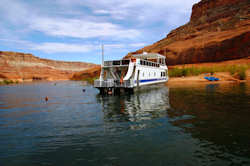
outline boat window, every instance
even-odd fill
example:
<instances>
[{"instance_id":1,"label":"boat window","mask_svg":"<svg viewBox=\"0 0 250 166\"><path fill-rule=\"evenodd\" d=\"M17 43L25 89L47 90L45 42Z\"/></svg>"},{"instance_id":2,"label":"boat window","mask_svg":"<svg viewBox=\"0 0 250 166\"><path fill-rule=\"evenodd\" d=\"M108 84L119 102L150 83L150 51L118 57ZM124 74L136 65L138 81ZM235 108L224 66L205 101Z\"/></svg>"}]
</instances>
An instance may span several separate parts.
<instances>
[{"instance_id":1,"label":"boat window","mask_svg":"<svg viewBox=\"0 0 250 166\"><path fill-rule=\"evenodd\" d=\"M144 76L144 71L143 73L143 78Z\"/></svg>"},{"instance_id":2,"label":"boat window","mask_svg":"<svg viewBox=\"0 0 250 166\"><path fill-rule=\"evenodd\" d=\"M120 65L120 61L113 61L113 65Z\"/></svg>"},{"instance_id":3,"label":"boat window","mask_svg":"<svg viewBox=\"0 0 250 166\"><path fill-rule=\"evenodd\" d=\"M122 65L128 65L130 62L130 60L122 60Z\"/></svg>"},{"instance_id":4,"label":"boat window","mask_svg":"<svg viewBox=\"0 0 250 166\"><path fill-rule=\"evenodd\" d=\"M154 71L154 76L156 76L156 73Z\"/></svg>"},{"instance_id":5,"label":"boat window","mask_svg":"<svg viewBox=\"0 0 250 166\"><path fill-rule=\"evenodd\" d=\"M149 73L149 78L150 76L150 71Z\"/></svg>"}]
</instances>

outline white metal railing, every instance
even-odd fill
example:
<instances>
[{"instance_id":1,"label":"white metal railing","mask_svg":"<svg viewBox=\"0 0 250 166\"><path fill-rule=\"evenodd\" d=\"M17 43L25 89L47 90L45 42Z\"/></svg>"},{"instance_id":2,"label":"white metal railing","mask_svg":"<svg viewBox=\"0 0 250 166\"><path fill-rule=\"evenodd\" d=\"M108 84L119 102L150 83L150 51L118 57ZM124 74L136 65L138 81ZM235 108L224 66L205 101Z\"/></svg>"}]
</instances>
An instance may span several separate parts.
<instances>
[{"instance_id":1,"label":"white metal railing","mask_svg":"<svg viewBox=\"0 0 250 166\"><path fill-rule=\"evenodd\" d=\"M103 87L104 88L115 87L120 88L118 87L128 88L132 88L133 86L133 84L134 80L126 80L122 82L119 81L121 80L106 80L102 81L98 80L95 80L94 83L94 87L99 88Z\"/></svg>"},{"instance_id":2,"label":"white metal railing","mask_svg":"<svg viewBox=\"0 0 250 166\"><path fill-rule=\"evenodd\" d=\"M118 60L114 61L104 61L104 65L105 67L112 66L128 66L130 62L130 60Z\"/></svg>"}]
</instances>

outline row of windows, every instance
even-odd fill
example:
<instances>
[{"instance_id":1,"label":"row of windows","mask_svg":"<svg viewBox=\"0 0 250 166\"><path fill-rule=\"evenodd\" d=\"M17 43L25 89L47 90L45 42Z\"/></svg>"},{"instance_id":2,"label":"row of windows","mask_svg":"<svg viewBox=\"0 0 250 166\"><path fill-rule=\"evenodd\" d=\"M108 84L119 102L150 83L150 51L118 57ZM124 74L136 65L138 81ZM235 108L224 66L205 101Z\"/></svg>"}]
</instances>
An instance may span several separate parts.
<instances>
[{"instance_id":1,"label":"row of windows","mask_svg":"<svg viewBox=\"0 0 250 166\"><path fill-rule=\"evenodd\" d=\"M156 63L153 62L140 60L140 65L151 66L155 67L159 67L159 65L160 64Z\"/></svg>"},{"instance_id":2,"label":"row of windows","mask_svg":"<svg viewBox=\"0 0 250 166\"><path fill-rule=\"evenodd\" d=\"M166 75L166 73L165 72L161 72L161 77L165 77ZM156 76L156 72L154 72L153 76L154 74L154 78ZM150 71L148 76L150 77L151 76ZM144 73L144 71L142 75L144 77L145 76Z\"/></svg>"}]
</instances>

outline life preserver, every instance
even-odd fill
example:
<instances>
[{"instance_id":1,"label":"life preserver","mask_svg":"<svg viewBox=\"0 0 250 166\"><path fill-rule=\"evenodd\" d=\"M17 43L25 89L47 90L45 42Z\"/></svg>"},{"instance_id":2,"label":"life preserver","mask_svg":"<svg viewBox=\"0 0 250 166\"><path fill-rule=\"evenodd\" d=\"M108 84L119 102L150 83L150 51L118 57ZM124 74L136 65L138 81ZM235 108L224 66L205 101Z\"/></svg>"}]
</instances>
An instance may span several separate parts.
<instances>
[{"instance_id":1,"label":"life preserver","mask_svg":"<svg viewBox=\"0 0 250 166\"><path fill-rule=\"evenodd\" d=\"M123 74L120 79L120 84L123 84L124 83L123 76Z\"/></svg>"},{"instance_id":2,"label":"life preserver","mask_svg":"<svg viewBox=\"0 0 250 166\"><path fill-rule=\"evenodd\" d=\"M136 59L135 58L131 58L132 63L133 62L136 62Z\"/></svg>"}]
</instances>

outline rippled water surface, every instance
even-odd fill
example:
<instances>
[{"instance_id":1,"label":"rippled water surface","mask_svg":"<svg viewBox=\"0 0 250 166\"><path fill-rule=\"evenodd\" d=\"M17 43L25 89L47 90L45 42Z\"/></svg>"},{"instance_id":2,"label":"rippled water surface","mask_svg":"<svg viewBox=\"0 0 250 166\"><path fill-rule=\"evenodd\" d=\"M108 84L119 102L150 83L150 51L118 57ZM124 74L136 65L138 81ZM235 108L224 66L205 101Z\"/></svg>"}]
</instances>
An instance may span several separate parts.
<instances>
[{"instance_id":1,"label":"rippled water surface","mask_svg":"<svg viewBox=\"0 0 250 166\"><path fill-rule=\"evenodd\" d=\"M142 90L133 94L128 94L120 96L108 96L102 97L98 95L98 91L91 86L84 85L80 82L59 82L55 84L50 82L8 86L0 86L0 166L37 166L41 165L66 166L86 166L91 165L120 166L137 165L135 166L158 165L195 166L202 165L250 165L250 88L247 84L227 85L203 85L198 87L170 88L163 86L156 88ZM45 96L49 96L49 102L44 101ZM82 91L83 87L86 91Z\"/></svg>"}]
</instances>

